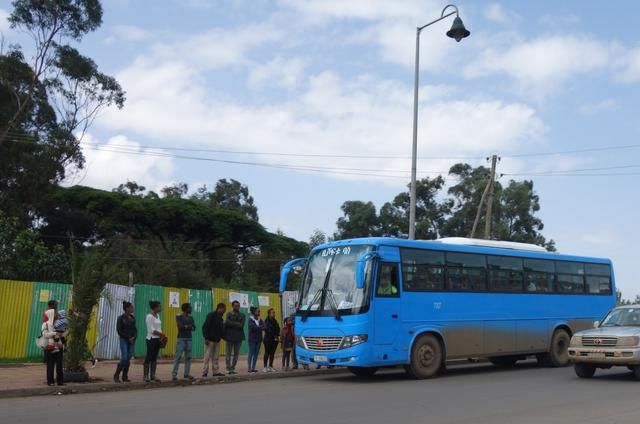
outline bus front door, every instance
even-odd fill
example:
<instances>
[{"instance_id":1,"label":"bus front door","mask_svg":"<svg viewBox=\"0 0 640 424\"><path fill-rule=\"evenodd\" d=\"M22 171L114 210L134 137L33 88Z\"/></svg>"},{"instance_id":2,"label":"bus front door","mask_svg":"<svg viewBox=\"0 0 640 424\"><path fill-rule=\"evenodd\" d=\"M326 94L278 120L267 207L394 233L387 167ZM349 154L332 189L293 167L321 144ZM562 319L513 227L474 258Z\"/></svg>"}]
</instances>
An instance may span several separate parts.
<instances>
[{"instance_id":1,"label":"bus front door","mask_svg":"<svg viewBox=\"0 0 640 424\"><path fill-rule=\"evenodd\" d=\"M374 307L374 319L375 323L374 338L376 345L391 345L395 340L396 336L400 330L401 309L400 292L400 271L398 263L386 262L381 262L378 268Z\"/></svg>"}]
</instances>

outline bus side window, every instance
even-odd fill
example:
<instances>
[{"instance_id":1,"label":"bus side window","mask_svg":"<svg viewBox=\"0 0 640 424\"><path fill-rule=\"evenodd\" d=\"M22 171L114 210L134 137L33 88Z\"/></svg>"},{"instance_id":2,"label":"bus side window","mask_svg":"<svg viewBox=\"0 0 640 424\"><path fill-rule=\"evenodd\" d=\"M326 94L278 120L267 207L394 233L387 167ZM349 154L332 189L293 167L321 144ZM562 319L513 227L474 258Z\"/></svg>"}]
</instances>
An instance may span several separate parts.
<instances>
[{"instance_id":1,"label":"bus side window","mask_svg":"<svg viewBox=\"0 0 640 424\"><path fill-rule=\"evenodd\" d=\"M376 294L379 297L399 297L399 279L398 264L381 263Z\"/></svg>"}]
</instances>

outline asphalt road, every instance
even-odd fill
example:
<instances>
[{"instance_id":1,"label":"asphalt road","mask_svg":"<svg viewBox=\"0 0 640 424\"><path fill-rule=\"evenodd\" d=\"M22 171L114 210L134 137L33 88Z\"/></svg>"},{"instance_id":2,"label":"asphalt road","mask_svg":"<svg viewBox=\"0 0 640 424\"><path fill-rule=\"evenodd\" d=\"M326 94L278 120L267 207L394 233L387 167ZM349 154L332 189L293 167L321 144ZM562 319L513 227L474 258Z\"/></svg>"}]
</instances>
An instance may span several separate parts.
<instances>
[{"instance_id":1,"label":"asphalt road","mask_svg":"<svg viewBox=\"0 0 640 424\"><path fill-rule=\"evenodd\" d=\"M17 423L110 423L198 424L202 423L311 424L357 423L376 424L444 423L539 424L572 423L640 423L640 385L625 368L598 372L592 380L578 380L571 368L557 369L538 368L533 364L522 364L511 370L498 370L488 364L452 367L437 379L422 381L407 380L401 372L386 371L369 380L361 380L346 374L305 377L205 386L96 394L0 400L0 422L4 424Z\"/></svg>"}]
</instances>

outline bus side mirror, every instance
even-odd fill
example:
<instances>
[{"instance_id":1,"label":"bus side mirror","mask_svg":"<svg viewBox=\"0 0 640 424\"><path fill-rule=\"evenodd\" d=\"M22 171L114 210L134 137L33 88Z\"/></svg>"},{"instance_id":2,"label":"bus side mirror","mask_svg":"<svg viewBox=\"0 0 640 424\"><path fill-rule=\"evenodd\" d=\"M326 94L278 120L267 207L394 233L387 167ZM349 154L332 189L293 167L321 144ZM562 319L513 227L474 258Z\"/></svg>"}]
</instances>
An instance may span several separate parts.
<instances>
[{"instance_id":1,"label":"bus side mirror","mask_svg":"<svg viewBox=\"0 0 640 424\"><path fill-rule=\"evenodd\" d=\"M357 262L355 280L356 278L356 289L364 289L365 285L366 271L366 267L369 261L379 256L374 252L369 252L362 256Z\"/></svg>"},{"instance_id":2,"label":"bus side mirror","mask_svg":"<svg viewBox=\"0 0 640 424\"><path fill-rule=\"evenodd\" d=\"M286 290L287 283L289 274L292 269L296 267L301 266L305 264L307 260L306 258L297 258L286 263L281 271L279 287L279 292L282 293Z\"/></svg>"}]
</instances>

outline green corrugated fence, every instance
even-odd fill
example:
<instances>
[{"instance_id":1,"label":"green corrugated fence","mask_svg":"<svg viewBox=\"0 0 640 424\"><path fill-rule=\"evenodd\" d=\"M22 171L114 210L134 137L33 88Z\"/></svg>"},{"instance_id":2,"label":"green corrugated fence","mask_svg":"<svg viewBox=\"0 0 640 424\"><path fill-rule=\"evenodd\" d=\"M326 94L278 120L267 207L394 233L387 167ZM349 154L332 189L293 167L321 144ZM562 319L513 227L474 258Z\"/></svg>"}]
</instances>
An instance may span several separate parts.
<instances>
[{"instance_id":1,"label":"green corrugated fence","mask_svg":"<svg viewBox=\"0 0 640 424\"><path fill-rule=\"evenodd\" d=\"M167 345L161 352L161 356L168 357L175 355L177 334L176 315L181 313L181 304L191 302L196 329L193 334L193 347L192 356L198 358L204 355L204 342L201 329L208 313L214 310L217 303L225 303L227 311L231 311L231 302L235 299L241 302L241 311L247 315L245 334L248 333L249 306L259 306L262 318L266 318L268 309L274 308L278 321L282 325L281 303L279 294L225 289L200 290L137 284L134 288L134 302L138 333L135 349L135 356L139 358L146 354L146 330L145 319L149 311L149 300L159 300L162 304L161 318L163 330L169 339ZM40 333L43 312L49 300L57 300L61 310L67 310L71 304L71 285L56 283L0 280L0 360L26 360L42 358L42 352L35 344L35 339ZM97 338L98 320L97 307L93 313L87 335L88 346L93 352L100 342ZM248 350L246 341L241 348L241 353L246 354ZM224 355L225 347L224 342L220 345L220 353Z\"/></svg>"}]
</instances>

